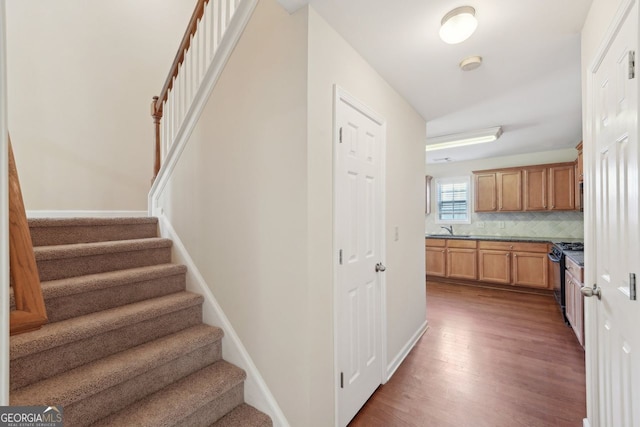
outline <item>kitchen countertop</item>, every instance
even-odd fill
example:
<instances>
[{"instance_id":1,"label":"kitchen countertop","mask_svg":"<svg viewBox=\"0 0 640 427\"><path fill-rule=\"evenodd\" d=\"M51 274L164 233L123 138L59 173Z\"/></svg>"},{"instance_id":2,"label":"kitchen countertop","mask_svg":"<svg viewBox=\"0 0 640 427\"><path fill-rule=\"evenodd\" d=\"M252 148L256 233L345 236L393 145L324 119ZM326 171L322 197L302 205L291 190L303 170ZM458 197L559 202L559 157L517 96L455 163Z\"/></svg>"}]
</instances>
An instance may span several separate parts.
<instances>
[{"instance_id":1,"label":"kitchen countertop","mask_svg":"<svg viewBox=\"0 0 640 427\"><path fill-rule=\"evenodd\" d=\"M545 242L549 243L562 242L582 242L583 239L555 237L535 237L513 236L502 236L480 235L459 235L437 234L426 234L424 238L448 239L471 240L486 240L499 241L522 242Z\"/></svg>"},{"instance_id":2,"label":"kitchen countertop","mask_svg":"<svg viewBox=\"0 0 640 427\"><path fill-rule=\"evenodd\" d=\"M584 252L582 251L570 251L566 250L562 252L577 264L582 267L584 267Z\"/></svg>"}]
</instances>

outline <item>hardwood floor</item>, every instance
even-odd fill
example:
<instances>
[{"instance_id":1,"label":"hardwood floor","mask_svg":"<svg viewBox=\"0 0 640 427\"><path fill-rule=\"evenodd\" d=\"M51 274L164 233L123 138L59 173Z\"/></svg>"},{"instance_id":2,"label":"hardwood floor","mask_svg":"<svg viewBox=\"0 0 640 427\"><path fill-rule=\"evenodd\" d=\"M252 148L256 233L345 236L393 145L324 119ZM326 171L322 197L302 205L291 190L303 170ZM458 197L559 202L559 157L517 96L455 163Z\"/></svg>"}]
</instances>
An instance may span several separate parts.
<instances>
[{"instance_id":1,"label":"hardwood floor","mask_svg":"<svg viewBox=\"0 0 640 427\"><path fill-rule=\"evenodd\" d=\"M427 316L430 327L389 382L378 389L349 425L353 427L452 426L510 426L581 426L586 413L584 353L570 327L565 325L553 297L433 282L427 282Z\"/></svg>"}]
</instances>

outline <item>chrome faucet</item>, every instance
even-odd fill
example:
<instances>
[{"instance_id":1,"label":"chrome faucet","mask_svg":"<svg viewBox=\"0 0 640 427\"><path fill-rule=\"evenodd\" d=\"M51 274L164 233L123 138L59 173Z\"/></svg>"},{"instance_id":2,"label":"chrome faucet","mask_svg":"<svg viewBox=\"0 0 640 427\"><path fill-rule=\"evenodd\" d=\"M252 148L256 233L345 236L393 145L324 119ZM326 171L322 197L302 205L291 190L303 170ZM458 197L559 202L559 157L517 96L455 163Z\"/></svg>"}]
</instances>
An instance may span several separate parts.
<instances>
[{"instance_id":1,"label":"chrome faucet","mask_svg":"<svg viewBox=\"0 0 640 427\"><path fill-rule=\"evenodd\" d=\"M453 227L451 224L449 227L443 226L439 227L442 228L448 231L450 235L452 235L453 237L454 233L453 231Z\"/></svg>"}]
</instances>

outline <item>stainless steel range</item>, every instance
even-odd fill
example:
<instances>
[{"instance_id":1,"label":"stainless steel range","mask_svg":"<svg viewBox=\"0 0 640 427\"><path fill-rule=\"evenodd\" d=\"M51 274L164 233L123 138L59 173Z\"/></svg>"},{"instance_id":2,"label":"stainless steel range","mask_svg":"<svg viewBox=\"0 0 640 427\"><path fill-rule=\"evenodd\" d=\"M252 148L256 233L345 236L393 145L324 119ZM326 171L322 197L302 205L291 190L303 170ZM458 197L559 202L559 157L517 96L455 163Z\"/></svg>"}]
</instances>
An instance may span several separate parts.
<instances>
[{"instance_id":1,"label":"stainless steel range","mask_svg":"<svg viewBox=\"0 0 640 427\"><path fill-rule=\"evenodd\" d=\"M560 307L564 321L568 323L566 315L565 279L565 270L566 266L565 261L565 251L584 251L584 244L581 242L556 242L552 247L548 257L553 262L552 266L553 270L553 282L554 295Z\"/></svg>"}]
</instances>

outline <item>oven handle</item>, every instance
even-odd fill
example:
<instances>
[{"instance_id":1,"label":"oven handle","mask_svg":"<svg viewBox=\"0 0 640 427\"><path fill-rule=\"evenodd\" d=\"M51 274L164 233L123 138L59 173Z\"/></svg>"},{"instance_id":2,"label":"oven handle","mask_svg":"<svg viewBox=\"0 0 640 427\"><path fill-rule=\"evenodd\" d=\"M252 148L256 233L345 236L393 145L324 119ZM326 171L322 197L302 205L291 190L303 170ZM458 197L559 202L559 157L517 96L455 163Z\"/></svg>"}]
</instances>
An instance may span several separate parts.
<instances>
[{"instance_id":1,"label":"oven handle","mask_svg":"<svg viewBox=\"0 0 640 427\"><path fill-rule=\"evenodd\" d=\"M558 257L551 253L548 253L548 257L552 262L559 263L560 261L560 257Z\"/></svg>"}]
</instances>

